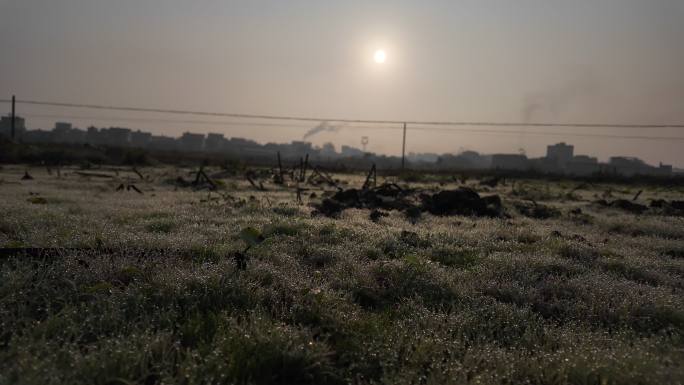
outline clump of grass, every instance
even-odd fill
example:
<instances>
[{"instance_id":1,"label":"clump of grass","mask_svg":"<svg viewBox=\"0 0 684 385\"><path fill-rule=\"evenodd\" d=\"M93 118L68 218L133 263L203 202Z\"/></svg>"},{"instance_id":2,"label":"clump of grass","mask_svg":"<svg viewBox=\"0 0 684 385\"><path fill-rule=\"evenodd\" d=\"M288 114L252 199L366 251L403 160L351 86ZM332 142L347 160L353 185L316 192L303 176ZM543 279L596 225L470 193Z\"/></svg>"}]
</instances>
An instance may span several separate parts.
<instances>
[{"instance_id":1,"label":"clump of grass","mask_svg":"<svg viewBox=\"0 0 684 385\"><path fill-rule=\"evenodd\" d=\"M637 282L655 286L662 284L662 278L642 266L640 267L631 266L624 261L612 259L602 262L601 267L606 271L616 274L620 276Z\"/></svg>"},{"instance_id":2,"label":"clump of grass","mask_svg":"<svg viewBox=\"0 0 684 385\"><path fill-rule=\"evenodd\" d=\"M364 307L372 309L381 309L405 299L413 298L421 301L430 306L446 305L458 299L457 295L443 279L427 265L416 261L414 256L414 260L382 262L377 264L371 269L371 279L365 286L355 287L353 295L355 300Z\"/></svg>"},{"instance_id":3,"label":"clump of grass","mask_svg":"<svg viewBox=\"0 0 684 385\"><path fill-rule=\"evenodd\" d=\"M278 223L267 225L263 228L263 233L266 237L274 235L297 236L301 234L304 226L300 223Z\"/></svg>"},{"instance_id":4,"label":"clump of grass","mask_svg":"<svg viewBox=\"0 0 684 385\"><path fill-rule=\"evenodd\" d=\"M600 253L596 248L576 242L558 241L553 247L554 251L561 257L578 261L584 263L592 263L600 257Z\"/></svg>"},{"instance_id":5,"label":"clump of grass","mask_svg":"<svg viewBox=\"0 0 684 385\"><path fill-rule=\"evenodd\" d=\"M177 226L175 222L171 220L156 220L146 225L146 230L150 232L156 233L167 234L171 233Z\"/></svg>"},{"instance_id":6,"label":"clump of grass","mask_svg":"<svg viewBox=\"0 0 684 385\"><path fill-rule=\"evenodd\" d=\"M207 245L193 245L187 253L187 257L191 260L198 262L210 262L215 263L226 257L224 256L227 254L218 247Z\"/></svg>"},{"instance_id":7,"label":"clump of grass","mask_svg":"<svg viewBox=\"0 0 684 385\"><path fill-rule=\"evenodd\" d=\"M300 213L299 208L294 206L277 206L272 209L273 212L281 216L290 217L295 217L299 215Z\"/></svg>"},{"instance_id":8,"label":"clump of grass","mask_svg":"<svg viewBox=\"0 0 684 385\"><path fill-rule=\"evenodd\" d=\"M548 183L541 186L526 184L519 184L511 193L511 195L522 199L533 201L547 201L559 198L559 194L554 191L550 189L549 185Z\"/></svg>"},{"instance_id":9,"label":"clump of grass","mask_svg":"<svg viewBox=\"0 0 684 385\"><path fill-rule=\"evenodd\" d=\"M319 340L310 332L283 324L274 323L258 316L251 316L241 321L230 320L220 325L218 333L214 338L216 347L208 356L200 367L190 369L192 374L209 382L222 381L244 384L333 384L342 383L341 379L335 376L330 357L332 353L324 341Z\"/></svg>"},{"instance_id":10,"label":"clump of grass","mask_svg":"<svg viewBox=\"0 0 684 385\"><path fill-rule=\"evenodd\" d=\"M418 183L426 181L425 173L415 172L406 171L401 173L400 173L398 177L400 181L411 183Z\"/></svg>"},{"instance_id":11,"label":"clump of grass","mask_svg":"<svg viewBox=\"0 0 684 385\"><path fill-rule=\"evenodd\" d=\"M442 247L434 249L430 252L430 259L443 265L448 267L467 268L475 265L480 258L478 250L473 249L450 247Z\"/></svg>"},{"instance_id":12,"label":"clump of grass","mask_svg":"<svg viewBox=\"0 0 684 385\"><path fill-rule=\"evenodd\" d=\"M46 204L48 203L47 199L46 199L42 197L31 197L27 199L28 202L34 204Z\"/></svg>"},{"instance_id":13,"label":"clump of grass","mask_svg":"<svg viewBox=\"0 0 684 385\"><path fill-rule=\"evenodd\" d=\"M604 220L600 223L609 233L622 234L634 237L654 237L666 239L679 240L684 239L684 229L675 222L673 223L660 219L645 217L637 220L626 216L622 216L615 219Z\"/></svg>"},{"instance_id":14,"label":"clump of grass","mask_svg":"<svg viewBox=\"0 0 684 385\"><path fill-rule=\"evenodd\" d=\"M412 250L411 246L399 241L393 237L387 237L379 241L379 246L383 256L387 259L397 259L402 258L409 254Z\"/></svg>"},{"instance_id":15,"label":"clump of grass","mask_svg":"<svg viewBox=\"0 0 684 385\"><path fill-rule=\"evenodd\" d=\"M296 251L296 255L307 265L316 268L322 268L333 264L337 259L337 253L335 249L323 246L312 245L306 242L299 242Z\"/></svg>"}]
</instances>

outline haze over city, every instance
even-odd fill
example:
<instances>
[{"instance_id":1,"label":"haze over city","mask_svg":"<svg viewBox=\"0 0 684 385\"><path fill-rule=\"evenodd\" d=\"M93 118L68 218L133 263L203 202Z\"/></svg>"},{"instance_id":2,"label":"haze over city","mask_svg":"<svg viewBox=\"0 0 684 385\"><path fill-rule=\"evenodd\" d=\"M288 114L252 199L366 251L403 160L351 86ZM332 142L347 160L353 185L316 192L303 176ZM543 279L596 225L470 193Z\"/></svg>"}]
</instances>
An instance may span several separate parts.
<instances>
[{"instance_id":1,"label":"haze over city","mask_svg":"<svg viewBox=\"0 0 684 385\"><path fill-rule=\"evenodd\" d=\"M4 91L22 99L206 111L391 120L660 124L684 124L684 51L680 42L684 32L684 2L673 0L641 1L432 1L428 3L399 1L329 3L308 1L207 1L192 3L175 0L119 1L115 2L76 0L54 1L0 0L0 45L5 53L0 63L0 83ZM616 155L633 155L655 164L662 162L683 166L682 140L600 138L575 134L671 137L682 137L682 128L532 128L496 129L515 133L459 131L418 131L409 129L407 151L444 153L470 149L485 153L526 151L529 156L543 155L547 144L563 140L574 144L577 152L597 155L603 160ZM177 136L186 131L223 133L227 136L279 142L300 140L317 123L300 123L278 126L242 126L227 118L205 119L199 122L177 122L165 115L80 110L22 105L19 114L26 117L29 128L51 128L56 120L67 120L80 127L117 125ZM369 151L398 155L402 148L399 130L353 128L342 125L306 138L318 145L328 142L359 146L362 135L370 137Z\"/></svg>"}]
</instances>

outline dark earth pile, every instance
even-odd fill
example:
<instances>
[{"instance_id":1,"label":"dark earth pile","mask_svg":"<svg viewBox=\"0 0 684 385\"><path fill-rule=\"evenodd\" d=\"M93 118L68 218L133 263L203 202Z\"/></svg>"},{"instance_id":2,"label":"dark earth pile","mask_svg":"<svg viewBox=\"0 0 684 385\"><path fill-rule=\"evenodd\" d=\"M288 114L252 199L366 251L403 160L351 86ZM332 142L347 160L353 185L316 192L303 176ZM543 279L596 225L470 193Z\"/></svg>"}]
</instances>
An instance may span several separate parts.
<instances>
[{"instance_id":1,"label":"dark earth pile","mask_svg":"<svg viewBox=\"0 0 684 385\"><path fill-rule=\"evenodd\" d=\"M373 210L373 217L377 219L383 215L377 210L393 210L402 211L410 218L417 217L420 213L425 212L440 216L453 215L488 217L498 217L503 215L502 202L498 195L482 197L472 189L464 188L436 192L431 194L412 189L404 189L395 184L388 183L372 189L354 189L340 190L331 197L323 199L320 204L314 206L317 213L330 217L338 217L343 210L351 208L368 209Z\"/></svg>"}]
</instances>

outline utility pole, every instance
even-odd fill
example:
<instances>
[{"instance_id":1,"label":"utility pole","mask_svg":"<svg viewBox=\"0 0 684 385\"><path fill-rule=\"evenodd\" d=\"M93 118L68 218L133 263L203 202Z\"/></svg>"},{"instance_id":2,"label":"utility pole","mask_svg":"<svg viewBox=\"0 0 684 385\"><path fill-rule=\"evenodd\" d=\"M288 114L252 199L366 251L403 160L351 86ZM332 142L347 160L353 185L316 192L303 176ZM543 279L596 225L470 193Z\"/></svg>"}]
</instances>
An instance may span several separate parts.
<instances>
[{"instance_id":1,"label":"utility pole","mask_svg":"<svg viewBox=\"0 0 684 385\"><path fill-rule=\"evenodd\" d=\"M11 138L13 142L15 138L15 104L16 102L15 95L12 96L11 116Z\"/></svg>"},{"instance_id":2,"label":"utility pole","mask_svg":"<svg viewBox=\"0 0 684 385\"><path fill-rule=\"evenodd\" d=\"M405 155L406 139L406 135L407 125L405 122L403 125L403 132L402 151L401 170L403 171L405 168Z\"/></svg>"}]
</instances>

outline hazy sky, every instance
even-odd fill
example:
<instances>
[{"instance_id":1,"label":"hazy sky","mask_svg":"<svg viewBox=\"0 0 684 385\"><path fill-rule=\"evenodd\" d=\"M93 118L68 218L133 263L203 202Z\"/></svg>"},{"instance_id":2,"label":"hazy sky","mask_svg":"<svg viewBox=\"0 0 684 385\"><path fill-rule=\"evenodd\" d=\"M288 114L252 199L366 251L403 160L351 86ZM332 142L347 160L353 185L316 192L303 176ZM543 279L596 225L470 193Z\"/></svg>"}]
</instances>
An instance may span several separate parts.
<instances>
[{"instance_id":1,"label":"hazy sky","mask_svg":"<svg viewBox=\"0 0 684 385\"><path fill-rule=\"evenodd\" d=\"M684 124L684 0L590 0L354 1L100 0L0 0L0 99L15 93L19 99L28 99L206 111L403 120L526 121ZM577 153L594 154L605 160L609 155L635 155L655 163L663 161L684 167L684 141L651 141L569 136L565 133L684 136L683 129L528 129L526 133L408 131L408 151L456 152L465 148L487 153L527 151L528 155L542 155L546 144L563 140L575 144ZM209 120L202 118L20 106L30 128L50 128L55 120L69 120L82 127L117 125L175 135L184 131L217 132L264 141L287 141L301 138L315 123L281 127L159 121L163 119ZM401 148L399 131L342 128L336 132L324 132L310 139L318 145L328 141L360 147L360 136L370 136L369 150L397 154ZM380 66L372 60L375 49L387 51L387 62ZM557 133L553 137L533 134L540 131ZM56 119L52 116L89 117ZM226 118L215 121L234 122Z\"/></svg>"}]
</instances>

